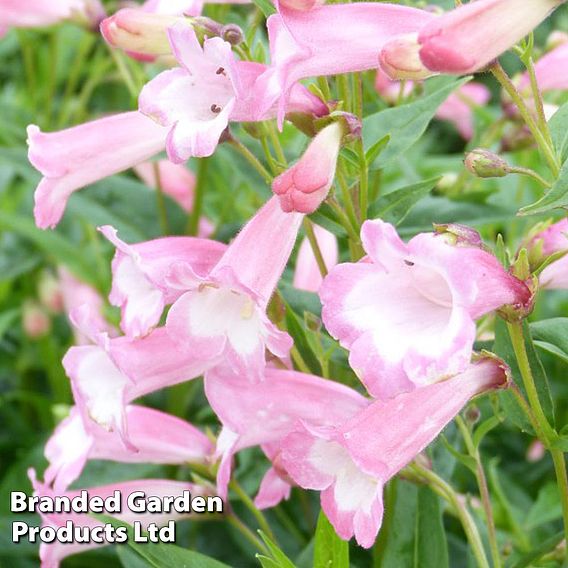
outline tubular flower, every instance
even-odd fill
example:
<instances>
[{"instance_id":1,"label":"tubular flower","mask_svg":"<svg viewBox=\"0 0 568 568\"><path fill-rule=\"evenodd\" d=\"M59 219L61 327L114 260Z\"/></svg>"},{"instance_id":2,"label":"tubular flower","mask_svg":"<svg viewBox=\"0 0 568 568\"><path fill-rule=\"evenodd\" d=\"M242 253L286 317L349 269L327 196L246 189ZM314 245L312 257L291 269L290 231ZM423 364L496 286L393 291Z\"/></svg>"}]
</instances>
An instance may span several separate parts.
<instances>
[{"instance_id":1,"label":"tubular flower","mask_svg":"<svg viewBox=\"0 0 568 568\"><path fill-rule=\"evenodd\" d=\"M565 0L527 0L520 3L516 0L479 0L459 7L435 19L419 31L418 40L421 47L420 58L425 67L434 72L457 74L467 74L481 70L527 35L547 17L551 12Z\"/></svg>"},{"instance_id":2,"label":"tubular flower","mask_svg":"<svg viewBox=\"0 0 568 568\"><path fill-rule=\"evenodd\" d=\"M335 382L294 371L266 368L263 382L256 385L247 384L223 367L218 367L207 374L205 381L205 390L208 401L224 426L217 445L217 452L222 458L218 473L217 488L221 495L225 495L230 476L232 455L244 448L261 445L267 454L274 458L281 442L300 422L320 427L328 427L345 421L367 406L368 400L354 390ZM273 500L269 495L275 488L280 492L282 479L273 467L268 473L261 499ZM276 474L280 482L273 479Z\"/></svg>"},{"instance_id":3,"label":"tubular flower","mask_svg":"<svg viewBox=\"0 0 568 568\"><path fill-rule=\"evenodd\" d=\"M45 446L45 456L49 463L44 475L45 483L54 487L55 491L63 491L79 477L88 460L98 459L129 463L155 463L162 464L207 463L213 449L212 445L207 436L190 424L173 416L153 409L140 406L128 405L125 411L131 443L137 448L136 452L125 449L122 443L113 434L98 427L91 422L84 422L78 407L73 407L68 417L59 424Z\"/></svg>"},{"instance_id":4,"label":"tubular flower","mask_svg":"<svg viewBox=\"0 0 568 568\"><path fill-rule=\"evenodd\" d=\"M112 265L113 281L109 299L112 305L120 307L122 313L121 328L128 337L135 338L146 335L158 324L165 306L174 302L182 294L179 290L168 286L167 277L172 265L187 264L196 274L203 275L208 273L220 259L226 248L224 244L211 240L192 237L167 237L129 245L118 238L115 229L109 226L99 228L105 237L115 245L117 249Z\"/></svg>"},{"instance_id":5,"label":"tubular flower","mask_svg":"<svg viewBox=\"0 0 568 568\"><path fill-rule=\"evenodd\" d=\"M296 288L313 292L317 292L323 280L311 246L308 239L305 238L300 247L298 254L294 276L293 284ZM328 271L336 265L338 261L338 245L336 237L330 232L318 225L314 225L314 233Z\"/></svg>"},{"instance_id":6,"label":"tubular flower","mask_svg":"<svg viewBox=\"0 0 568 568\"><path fill-rule=\"evenodd\" d=\"M0 35L10 27L31 28L47 26L66 20L73 20L81 24L94 28L105 15L104 10L99 0L52 0L48 2L41 0L0 0Z\"/></svg>"},{"instance_id":7,"label":"tubular flower","mask_svg":"<svg viewBox=\"0 0 568 568\"><path fill-rule=\"evenodd\" d=\"M297 163L274 179L272 186L273 193L279 197L282 210L286 212L294 211L306 214L313 213L327 196L332 185L335 174L337 160L343 137L343 126L338 122L334 122L321 130L310 143L306 151Z\"/></svg>"},{"instance_id":8,"label":"tubular flower","mask_svg":"<svg viewBox=\"0 0 568 568\"><path fill-rule=\"evenodd\" d=\"M206 39L202 48L193 30L185 25L177 24L167 31L173 52L181 67L163 72L145 86L140 94L139 107L142 112L169 129L167 144L168 158L175 163L185 162L190 156L201 157L212 155L229 121L252 121L270 118L270 107L259 117L257 111L263 92L253 89L255 81L265 68L262 64L236 61L229 43L217 37ZM303 87L297 84L289 108L290 112L302 111L319 115L326 113L325 105Z\"/></svg>"},{"instance_id":9,"label":"tubular flower","mask_svg":"<svg viewBox=\"0 0 568 568\"><path fill-rule=\"evenodd\" d=\"M351 365L374 397L388 398L462 371L469 365L476 331L475 320L485 314L506 305L525 306L531 302L531 293L525 284L505 271L495 257L478 246L468 244L472 240L446 234L421 233L405 244L399 237L392 225L378 220L364 222L361 233L363 247L369 256L357 263L341 264L332 269L319 291L323 306L322 316L327 329L350 352L349 359ZM462 234L476 233L471 230Z\"/></svg>"},{"instance_id":10,"label":"tubular flower","mask_svg":"<svg viewBox=\"0 0 568 568\"><path fill-rule=\"evenodd\" d=\"M129 112L107 117L61 131L52 133L42 133L36 125L28 126L29 161L44 176L36 189L34 214L37 226L43 229L56 226L63 215L68 199L73 192L97 181L125 170L154 156L164 149L167 134L167 130L159 126L139 112Z\"/></svg>"},{"instance_id":11,"label":"tubular flower","mask_svg":"<svg viewBox=\"0 0 568 568\"><path fill-rule=\"evenodd\" d=\"M143 529L147 529L149 524L155 523L159 526L166 525L169 521L181 519L186 515L175 511L168 513L153 513L149 512L139 513L132 512L127 505L127 496L136 491L141 491L145 494L162 498L169 496L176 497L182 497L185 491L189 491L191 496L211 494L211 488L191 483L161 479L140 479L108 485L88 488L89 498L98 497L104 499L111 497L118 491L119 498L120 512L111 515L126 523L131 524L137 521L141 523ZM56 540L52 543L41 543L39 553L42 568L58 568L60 564L66 557L93 549L109 545L104 538L98 543L91 539L78 539L74 542L61 543ZM87 514L86 513L40 513L43 528L49 526L55 529L66 526L69 522L77 528L82 527L92 528L105 525L104 523ZM34 488L34 495L41 497L47 497L54 498L59 495L67 497L71 499L80 495L80 490L76 490L64 492L55 491L45 484L38 481L34 470L30 469L28 473Z\"/></svg>"},{"instance_id":12,"label":"tubular flower","mask_svg":"<svg viewBox=\"0 0 568 568\"><path fill-rule=\"evenodd\" d=\"M284 213L280 208L277 197L273 197L253 217L230 245L215 267L205 276L198 275L187 266L174 266L170 274L169 284L184 292L173 305L168 314L166 327L172 338L185 351L192 354L195 358L211 361L228 361L235 371L254 381L261 379L265 363L265 348L278 357L285 357L291 347L291 338L271 323L266 314L266 308L292 251L303 216L297 213Z\"/></svg>"},{"instance_id":13,"label":"tubular flower","mask_svg":"<svg viewBox=\"0 0 568 568\"><path fill-rule=\"evenodd\" d=\"M383 511L383 488L386 482L407 465L431 443L472 397L493 389L505 387L508 382L508 372L500 361L486 358L454 378L406 393L388 401L376 401L342 424L332 428L318 428L304 425L302 429L292 433L284 440L280 454L280 464L292 479L303 488L321 491L321 506L340 537L346 540L354 536L361 546L368 548L373 545L382 523Z\"/></svg>"},{"instance_id":14,"label":"tubular flower","mask_svg":"<svg viewBox=\"0 0 568 568\"><path fill-rule=\"evenodd\" d=\"M151 392L195 378L203 374L209 365L191 358L178 350L164 329L158 329L144 339L132 341L125 337L111 339L92 325L88 308L84 306L71 315L75 325L92 340L92 345L70 347L63 359L63 366L70 379L75 402L81 413L85 423L91 422L98 427L119 436L126 448L130 450L137 449L130 439L126 414L126 405L134 400Z\"/></svg>"},{"instance_id":15,"label":"tubular flower","mask_svg":"<svg viewBox=\"0 0 568 568\"><path fill-rule=\"evenodd\" d=\"M281 125L292 86L299 80L307 77L332 75L376 68L382 47L389 39L403 34L414 33L435 17L430 12L391 4L361 2L357 3L320 6L308 11L299 11L280 6L279 13L270 16L267 22L270 43L271 65L259 80L259 86L265 93L264 105L258 108L260 115L278 101L279 107L278 119Z\"/></svg>"}]
</instances>

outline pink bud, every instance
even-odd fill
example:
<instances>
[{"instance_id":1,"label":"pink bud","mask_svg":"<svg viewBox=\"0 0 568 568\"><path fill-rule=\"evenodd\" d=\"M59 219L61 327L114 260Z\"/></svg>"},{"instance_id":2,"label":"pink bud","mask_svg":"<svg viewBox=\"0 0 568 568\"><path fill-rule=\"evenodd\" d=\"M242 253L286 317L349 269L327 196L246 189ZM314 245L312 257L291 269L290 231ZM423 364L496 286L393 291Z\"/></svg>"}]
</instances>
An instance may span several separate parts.
<instances>
[{"instance_id":1,"label":"pink bud","mask_svg":"<svg viewBox=\"0 0 568 568\"><path fill-rule=\"evenodd\" d=\"M34 300L29 300L24 303L22 318L22 323L25 334L31 339L38 339L44 336L50 331L51 325L50 319L46 311Z\"/></svg>"},{"instance_id":2,"label":"pink bud","mask_svg":"<svg viewBox=\"0 0 568 568\"><path fill-rule=\"evenodd\" d=\"M272 184L272 191L280 198L280 206L284 212L297 212L307 214L314 212L327 196L333 182L337 160L343 136L343 126L338 122L334 122L320 131L312 141L304 154L296 164L275 178Z\"/></svg>"}]
</instances>

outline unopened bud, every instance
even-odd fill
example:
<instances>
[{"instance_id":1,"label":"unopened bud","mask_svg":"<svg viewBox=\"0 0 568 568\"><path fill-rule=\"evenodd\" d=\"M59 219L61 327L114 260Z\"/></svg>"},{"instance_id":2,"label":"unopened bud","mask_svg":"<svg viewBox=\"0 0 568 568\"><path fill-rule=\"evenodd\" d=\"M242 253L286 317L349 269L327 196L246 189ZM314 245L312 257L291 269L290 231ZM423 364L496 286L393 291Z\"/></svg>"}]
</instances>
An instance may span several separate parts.
<instances>
[{"instance_id":1,"label":"unopened bud","mask_svg":"<svg viewBox=\"0 0 568 568\"><path fill-rule=\"evenodd\" d=\"M102 21L100 28L104 39L112 46L123 50L133 57L142 60L152 60L156 57L171 54L171 48L167 32L168 28L179 22L186 23L189 27L192 23L189 18L151 13L138 9L121 9L112 16Z\"/></svg>"},{"instance_id":2,"label":"unopened bud","mask_svg":"<svg viewBox=\"0 0 568 568\"><path fill-rule=\"evenodd\" d=\"M227 24L225 25L207 17L201 16L193 19L196 27L204 32L207 37L217 36L223 39L232 45L237 45L244 40L244 35L241 28L235 24Z\"/></svg>"},{"instance_id":3,"label":"unopened bud","mask_svg":"<svg viewBox=\"0 0 568 568\"><path fill-rule=\"evenodd\" d=\"M393 38L384 45L379 55L379 63L382 70L393 80L421 80L432 76L436 74L431 71L423 65L419 54L421 47L419 43L417 34L407 34Z\"/></svg>"},{"instance_id":4,"label":"unopened bud","mask_svg":"<svg viewBox=\"0 0 568 568\"><path fill-rule=\"evenodd\" d=\"M454 172L448 172L443 174L437 183L435 189L437 193L444 194L451 191L456 185L459 179L459 175Z\"/></svg>"},{"instance_id":5,"label":"unopened bud","mask_svg":"<svg viewBox=\"0 0 568 568\"><path fill-rule=\"evenodd\" d=\"M40 278L38 286L38 294L40 303L52 313L59 313L63 311L64 307L64 301L60 283L54 275L49 272L44 272Z\"/></svg>"},{"instance_id":6,"label":"unopened bud","mask_svg":"<svg viewBox=\"0 0 568 568\"><path fill-rule=\"evenodd\" d=\"M481 416L481 413L479 409L476 405L472 405L467 409L465 413L465 417L466 421L472 425L476 424L479 420Z\"/></svg>"},{"instance_id":7,"label":"unopened bud","mask_svg":"<svg viewBox=\"0 0 568 568\"><path fill-rule=\"evenodd\" d=\"M468 171L474 175L481 178L487 178L504 177L510 173L510 168L507 162L497 154L485 149L478 148L468 153L464 161L465 166Z\"/></svg>"},{"instance_id":8,"label":"unopened bud","mask_svg":"<svg viewBox=\"0 0 568 568\"><path fill-rule=\"evenodd\" d=\"M28 300L23 304L22 320L22 324L25 334L32 339L38 339L49 333L51 326L51 321L46 311L36 301Z\"/></svg>"},{"instance_id":9,"label":"unopened bud","mask_svg":"<svg viewBox=\"0 0 568 568\"><path fill-rule=\"evenodd\" d=\"M521 249L515 261L510 268L511 274L526 286L526 290L525 298L517 304L511 304L501 307L498 311L500 316L507 321L512 323L521 321L526 318L532 313L538 289L539 283L538 277L532 275L530 269L529 256L526 249Z\"/></svg>"},{"instance_id":10,"label":"unopened bud","mask_svg":"<svg viewBox=\"0 0 568 568\"><path fill-rule=\"evenodd\" d=\"M242 29L238 25L234 24L226 24L221 30L220 37L229 43L233 46L238 45L244 41L244 35Z\"/></svg>"}]
</instances>

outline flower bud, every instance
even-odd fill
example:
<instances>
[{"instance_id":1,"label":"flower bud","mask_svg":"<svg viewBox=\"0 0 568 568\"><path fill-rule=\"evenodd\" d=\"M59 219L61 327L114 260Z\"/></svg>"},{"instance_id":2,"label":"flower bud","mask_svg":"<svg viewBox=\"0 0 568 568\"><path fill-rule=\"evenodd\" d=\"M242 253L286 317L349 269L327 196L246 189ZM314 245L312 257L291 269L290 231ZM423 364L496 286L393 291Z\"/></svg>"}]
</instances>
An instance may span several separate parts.
<instances>
[{"instance_id":1,"label":"flower bud","mask_svg":"<svg viewBox=\"0 0 568 568\"><path fill-rule=\"evenodd\" d=\"M171 47L168 37L167 30L177 22L185 22L191 26L191 20L187 18L174 16L151 13L138 9L121 9L112 16L102 21L100 28L104 39L112 46L123 50L136 59L150 61L159 56L171 54Z\"/></svg>"},{"instance_id":2,"label":"flower bud","mask_svg":"<svg viewBox=\"0 0 568 568\"><path fill-rule=\"evenodd\" d=\"M471 405L465 412L465 418L468 423L472 425L476 424L479 420L481 416L481 413L479 409L476 405Z\"/></svg>"},{"instance_id":3,"label":"flower bud","mask_svg":"<svg viewBox=\"0 0 568 568\"><path fill-rule=\"evenodd\" d=\"M539 283L537 277L531 275L528 254L526 249L521 249L514 264L511 267L511 273L519 280L525 283L529 293L525 299L517 304L513 304L504 306L498 310L499 315L507 321L513 323L521 321L529 316L533 310Z\"/></svg>"},{"instance_id":4,"label":"flower bud","mask_svg":"<svg viewBox=\"0 0 568 568\"><path fill-rule=\"evenodd\" d=\"M244 35L242 29L238 25L230 23L222 27L221 31L220 36L223 40L234 46L238 45L244 41Z\"/></svg>"},{"instance_id":5,"label":"flower bud","mask_svg":"<svg viewBox=\"0 0 568 568\"><path fill-rule=\"evenodd\" d=\"M464 163L467 170L474 175L481 178L505 177L510 171L510 167L504 159L489 150L479 148L472 151L467 154Z\"/></svg>"},{"instance_id":6,"label":"flower bud","mask_svg":"<svg viewBox=\"0 0 568 568\"><path fill-rule=\"evenodd\" d=\"M451 223L447 224L434 224L434 228L437 234L446 236L447 240L455 246L464 246L485 249L485 246L479 233L474 229L468 226L456 223Z\"/></svg>"},{"instance_id":7,"label":"flower bud","mask_svg":"<svg viewBox=\"0 0 568 568\"><path fill-rule=\"evenodd\" d=\"M46 309L55 314L63 311L64 307L64 301L60 283L55 277L54 275L46 271L41 275L38 286L38 293L40 302Z\"/></svg>"},{"instance_id":8,"label":"flower bud","mask_svg":"<svg viewBox=\"0 0 568 568\"><path fill-rule=\"evenodd\" d=\"M420 46L417 39L417 34L408 34L394 37L384 45L379 55L379 63L382 70L393 80L421 80L432 76L436 74L424 66L419 56Z\"/></svg>"},{"instance_id":9,"label":"flower bud","mask_svg":"<svg viewBox=\"0 0 568 568\"><path fill-rule=\"evenodd\" d=\"M279 197L282 210L286 212L298 212L306 214L313 213L327 196L333 182L339 152L344 134L344 126L341 122L336 121L323 128L311 142L304 154L297 163L274 179L272 186L273 193Z\"/></svg>"},{"instance_id":10,"label":"flower bud","mask_svg":"<svg viewBox=\"0 0 568 568\"><path fill-rule=\"evenodd\" d=\"M193 19L195 27L203 31L207 37L216 36L221 38L234 46L240 44L244 39L244 35L241 28L237 25L232 23L225 25L210 18L201 16Z\"/></svg>"},{"instance_id":11,"label":"flower bud","mask_svg":"<svg viewBox=\"0 0 568 568\"><path fill-rule=\"evenodd\" d=\"M22 320L22 324L25 334L31 339L38 339L49 333L51 326L51 321L46 311L34 300L28 300L23 304Z\"/></svg>"}]
</instances>

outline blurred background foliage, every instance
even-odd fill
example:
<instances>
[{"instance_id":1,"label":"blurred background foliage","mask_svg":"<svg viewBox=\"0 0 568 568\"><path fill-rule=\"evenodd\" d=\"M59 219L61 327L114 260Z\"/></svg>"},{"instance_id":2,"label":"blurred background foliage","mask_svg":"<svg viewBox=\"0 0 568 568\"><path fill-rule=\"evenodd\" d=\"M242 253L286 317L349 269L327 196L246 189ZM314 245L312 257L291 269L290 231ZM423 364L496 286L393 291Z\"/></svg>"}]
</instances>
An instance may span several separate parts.
<instances>
[{"instance_id":1,"label":"blurred background foliage","mask_svg":"<svg viewBox=\"0 0 568 568\"><path fill-rule=\"evenodd\" d=\"M10 543L9 491L32 491L25 472L31 465L41 472L45 466L43 444L72 401L60 360L73 341L69 324L64 314L49 314L50 330L39 338L28 337L22 326L23 305L38 298L38 283L62 265L107 296L110 286L110 261L113 249L95 230L99 224L114 224L123 240L133 242L157 237L164 233L183 234L187 224L187 213L167 198L167 228L160 222L155 195L130 172L103 180L72 196L63 221L54 232L36 230L32 217L33 193L40 176L27 162L25 127L32 122L47 131L65 128L102 115L136 108L136 90L161 69L153 64L145 66L111 50L99 36L68 23L44 30L11 30L0 43L0 566L17 568L38 565L36 545ZM382 198L395 190L429 180L419 202L404 202L389 213L406 239L434 223L458 222L476 226L491 247L501 233L511 256L524 236L540 217L516 218L518 208L537 199L540 190L530 178L513 177L482 181L463 173L464 143L451 125L434 120L420 139L385 166L375 167L371 179ZM557 566L558 562L518 563L521 556L557 538L561 528L561 512L551 461L546 457L532 464L526 458L531 438L506 419L485 437L482 451L488 470L500 541L516 551L507 562L511 566ZM399 479L388 486L388 517L376 547L370 553L351 545L351 566L391 568L414 566L433 568L426 553L440 537L447 541L450 565L459 568L472 565L460 524L449 515L440 516L442 505L429 491ZM216 227L214 237L227 242L268 196L269 188L249 165L229 147L221 146L212 158L203 210ZM360 388L346 361L345 353L319 331L310 340L304 330L318 328L319 301L315 295L292 289L290 267L279 289L290 308L286 322L302 355L314 373L321 373L323 356L333 378ZM319 504L317 495L295 491L291 500L266 513L283 549L297 566L311 566ZM258 566L253 549L226 522L194 521L178 525L178 543L239 567ZM216 433L218 424L203 395L200 380L148 396L144 403L176 413ZM463 452L463 441L453 424L429 450L436 468L460 493L478 495L474 475L447 447ZM190 478L187 468L90 462L76 487L86 487L141 477ZM538 352L546 369L557 410L557 424L568 424L567 330L564 325L554 337L564 335L564 349L550 349L550 339L541 335ZM139 567L148 565L125 547L110 547L67 559L65 567ZM254 493L268 464L258 449L239 453L236 474L249 494ZM472 149L501 116L500 92L490 77L480 76L493 92L492 104L475 111L477 137L468 144ZM252 6L206 6L205 14L217 20L238 23L246 33L261 16ZM373 88L374 73L364 73L365 115L373 117L366 126L368 136L375 141L381 130L381 113L386 107ZM568 292L542 293L531 321L568 315ZM298 158L308 139L288 123L280 137L289 162ZM538 46L553 29L568 31L568 15L564 8L536 32ZM506 156L513 163L541 171L542 165L533 147ZM268 53L264 28L261 24L247 40L258 60ZM261 149L252 127L232 126L233 133L260 157ZM346 238L325 213L317 212L313 220L337 231L345 258ZM481 421L491 416L498 399L486 400L480 405ZM521 69L517 57L506 56L503 63L511 73ZM448 80L433 79L426 84L427 94L444 87ZM349 147L340 157L347 171L354 176ZM108 318L117 323L119 315L108 306ZM324 354L318 339L335 348ZM482 510L473 506L483 532ZM254 525L236 500L234 507ZM555 103L565 102L566 95L556 94ZM395 136L401 125L393 124L390 134ZM439 182L439 177L454 180L449 185ZM450 8L452 0L436 2ZM482 346L492 348L491 338Z\"/></svg>"}]
</instances>

